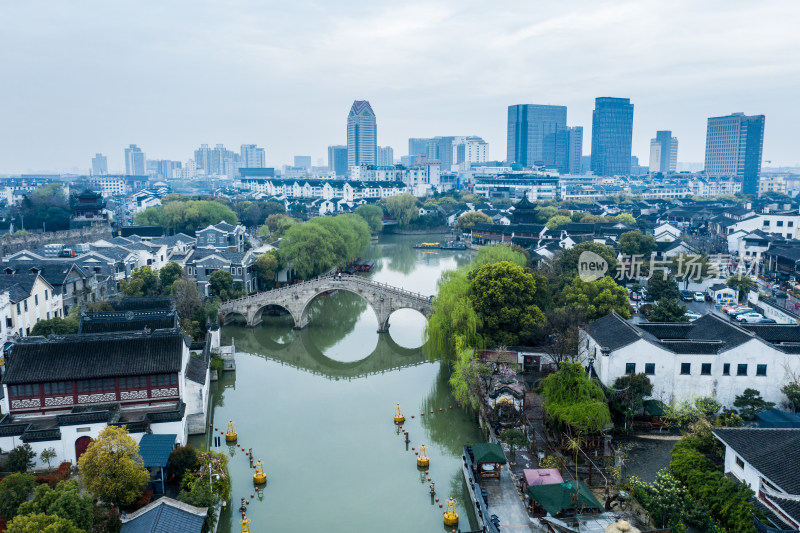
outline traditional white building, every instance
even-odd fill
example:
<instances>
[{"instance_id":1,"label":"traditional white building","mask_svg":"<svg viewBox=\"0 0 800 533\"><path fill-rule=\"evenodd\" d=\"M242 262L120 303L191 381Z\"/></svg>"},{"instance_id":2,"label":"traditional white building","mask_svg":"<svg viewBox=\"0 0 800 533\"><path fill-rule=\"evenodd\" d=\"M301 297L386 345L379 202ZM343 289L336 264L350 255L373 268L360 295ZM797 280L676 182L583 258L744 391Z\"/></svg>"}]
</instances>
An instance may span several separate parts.
<instances>
[{"instance_id":1,"label":"traditional white building","mask_svg":"<svg viewBox=\"0 0 800 533\"><path fill-rule=\"evenodd\" d=\"M748 388L757 389L765 400L777 403L787 400L780 389L795 375L800 375L800 326L784 324L736 324L723 316L710 313L691 323L630 323L615 312L586 325L580 333L579 356L586 361L590 361L600 381L610 387L618 377L634 373L646 373L653 385L652 397L667 403L689 401L698 397L712 397L727 407L732 407L735 397Z\"/></svg>"},{"instance_id":2,"label":"traditional white building","mask_svg":"<svg viewBox=\"0 0 800 533\"><path fill-rule=\"evenodd\" d=\"M748 487L753 491L758 502L766 508L766 525L777 531L797 531L800 527L800 478L797 474L797 466L800 462L800 429L794 428L779 429L767 428L713 428L712 433L725 447L724 472Z\"/></svg>"},{"instance_id":3,"label":"traditional white building","mask_svg":"<svg viewBox=\"0 0 800 533\"><path fill-rule=\"evenodd\" d=\"M91 324L82 323L81 328L91 331L90 335L65 335L51 338L33 337L16 342L9 351L3 376L0 406L4 415L0 422L0 447L5 451L24 443L30 444L37 457L44 448L54 448L57 455L55 461L69 461L74 464L99 432L108 425L125 425L137 441L143 433L176 434L178 444L186 444L190 432L205 432L209 381L207 357L191 357L186 338L178 328L147 329L165 322L176 326L177 320L174 313L148 313L124 312L97 314ZM98 333L124 327L124 322L133 329L145 324L142 330L105 333Z\"/></svg>"}]
</instances>

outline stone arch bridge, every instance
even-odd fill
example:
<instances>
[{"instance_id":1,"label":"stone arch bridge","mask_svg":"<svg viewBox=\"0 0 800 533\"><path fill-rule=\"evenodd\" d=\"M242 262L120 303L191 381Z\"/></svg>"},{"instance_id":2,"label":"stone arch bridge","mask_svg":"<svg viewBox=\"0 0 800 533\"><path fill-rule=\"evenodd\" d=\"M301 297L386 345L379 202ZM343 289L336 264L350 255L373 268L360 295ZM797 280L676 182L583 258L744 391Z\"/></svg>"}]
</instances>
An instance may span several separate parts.
<instances>
[{"instance_id":1,"label":"stone arch bridge","mask_svg":"<svg viewBox=\"0 0 800 533\"><path fill-rule=\"evenodd\" d=\"M302 329L309 323L308 313L312 302L319 294L339 290L349 291L362 297L373 308L378 320L380 333L388 330L390 314L399 309L414 309L428 317L432 311L432 296L427 296L354 275L326 275L303 282L229 301L221 304L219 311L225 323L236 314L242 315L246 320L247 325L252 327L260 323L262 312L267 306L278 306L289 312L294 320L295 328Z\"/></svg>"}]
</instances>

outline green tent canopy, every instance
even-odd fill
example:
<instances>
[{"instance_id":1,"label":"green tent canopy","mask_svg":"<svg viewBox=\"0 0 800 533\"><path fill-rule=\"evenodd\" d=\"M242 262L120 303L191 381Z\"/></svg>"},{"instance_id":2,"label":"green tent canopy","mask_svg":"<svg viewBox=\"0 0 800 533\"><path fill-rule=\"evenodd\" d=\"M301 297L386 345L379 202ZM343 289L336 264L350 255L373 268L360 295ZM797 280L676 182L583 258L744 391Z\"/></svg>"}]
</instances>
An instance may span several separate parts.
<instances>
[{"instance_id":1,"label":"green tent canopy","mask_svg":"<svg viewBox=\"0 0 800 533\"><path fill-rule=\"evenodd\" d=\"M656 416L662 416L665 414L663 409L664 405L663 403L657 400L650 399L643 402L644 411L647 415Z\"/></svg>"},{"instance_id":2,"label":"green tent canopy","mask_svg":"<svg viewBox=\"0 0 800 533\"><path fill-rule=\"evenodd\" d=\"M578 510L581 508L591 508L603 512L603 507L590 490L590 489L583 484L579 483L578 498L578 502L577 506L573 504L572 497L575 493L574 482L569 481L559 484L533 485L527 488L527 494L547 511L551 516L556 516L563 511L568 510Z\"/></svg>"},{"instance_id":3,"label":"green tent canopy","mask_svg":"<svg viewBox=\"0 0 800 533\"><path fill-rule=\"evenodd\" d=\"M471 445L475 463L496 463L505 464L507 461L502 448L501 445L494 443L479 443Z\"/></svg>"}]
</instances>

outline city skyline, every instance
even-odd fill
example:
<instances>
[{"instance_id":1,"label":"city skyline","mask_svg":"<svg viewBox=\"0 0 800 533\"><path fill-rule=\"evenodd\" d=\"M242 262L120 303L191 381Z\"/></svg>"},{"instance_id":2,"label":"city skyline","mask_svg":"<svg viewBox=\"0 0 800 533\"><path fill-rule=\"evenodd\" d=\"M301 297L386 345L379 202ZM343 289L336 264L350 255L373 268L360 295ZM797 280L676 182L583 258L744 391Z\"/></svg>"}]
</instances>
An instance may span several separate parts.
<instances>
[{"instance_id":1,"label":"city skyline","mask_svg":"<svg viewBox=\"0 0 800 533\"><path fill-rule=\"evenodd\" d=\"M297 6L238 6L145 4L145 8L88 3L68 9L55 2L31 5L6 3L0 9L0 43L8 52L1 62L9 82L0 87L0 101L4 101L4 127L0 135L0 172L88 170L93 153L107 154L109 172L124 169L121 149L134 142L153 159L184 159L206 138L232 147L251 142L266 148L268 167L289 164L297 152L325 158L327 146L345 143L340 118L354 99L368 99L382 117L378 143L402 153L409 137L429 137L464 132L480 136L492 146L495 160L505 152L507 106L521 103L566 105L571 126L584 127L583 153L588 155L594 97L609 95L629 98L637 105L633 126L633 154L646 164L653 131L670 130L681 140L681 162L703 162L707 118L739 112L768 115L770 124L765 133L763 159L778 165L798 164L796 127L800 114L793 97L800 86L800 68L793 55L800 42L791 22L800 16L800 5L793 2L703 4L619 2L537 6L519 2L484 10L455 1L397 7L377 4L358 10L315 4L313 16ZM353 27L372 28L369 48L351 31ZM298 128L298 109L314 119L314 128ZM337 81L323 86L307 82L316 77ZM128 32L114 32L115 20L125 21ZM451 49L471 61L452 61ZM154 79L159 79L159 91L151 90ZM147 16L149 5L159 16Z\"/></svg>"}]
</instances>

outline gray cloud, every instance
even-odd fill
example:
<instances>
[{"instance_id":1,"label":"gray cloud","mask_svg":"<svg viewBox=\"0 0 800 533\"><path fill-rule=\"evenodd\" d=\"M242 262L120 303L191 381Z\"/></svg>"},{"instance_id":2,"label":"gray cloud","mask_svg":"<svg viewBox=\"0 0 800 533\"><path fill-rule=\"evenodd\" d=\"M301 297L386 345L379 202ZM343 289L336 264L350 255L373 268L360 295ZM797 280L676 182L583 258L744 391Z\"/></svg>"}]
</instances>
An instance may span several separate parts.
<instances>
[{"instance_id":1,"label":"gray cloud","mask_svg":"<svg viewBox=\"0 0 800 533\"><path fill-rule=\"evenodd\" d=\"M796 32L800 3L793 1L658 1L484 2L456 0L424 2L233 2L171 1L62 3L54 0L0 4L0 103L0 172L86 169L94 152L107 153L112 169L122 169L122 150L129 143L138 143L150 158L187 159L199 143L224 143L230 148L253 142L265 147L269 165L281 165L300 153L325 158L327 145L345 142L345 118L353 99L369 99L378 116L379 144L394 146L396 155L405 154L408 136L478 134L490 141L492 158L504 158L506 106L518 103L549 103L569 106L569 123L586 127L585 153L589 151L591 112L595 96L629 96L635 105L634 153L647 161L649 141L657 129L672 129L680 139L680 161L703 161L705 118L736 111L767 114L764 158L783 165L799 163L797 127L800 111L795 99L800 87L800 34Z\"/></svg>"}]
</instances>

